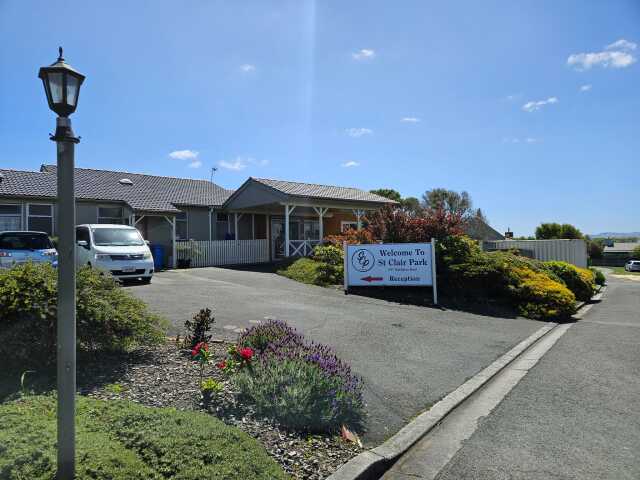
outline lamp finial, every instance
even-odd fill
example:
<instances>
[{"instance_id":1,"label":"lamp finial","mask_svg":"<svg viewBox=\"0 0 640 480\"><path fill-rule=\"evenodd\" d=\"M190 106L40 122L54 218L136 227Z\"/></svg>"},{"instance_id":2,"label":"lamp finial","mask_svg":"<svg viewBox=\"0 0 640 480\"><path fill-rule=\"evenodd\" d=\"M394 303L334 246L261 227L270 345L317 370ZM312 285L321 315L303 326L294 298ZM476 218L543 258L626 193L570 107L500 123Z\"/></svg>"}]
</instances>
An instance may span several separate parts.
<instances>
[{"instance_id":1,"label":"lamp finial","mask_svg":"<svg viewBox=\"0 0 640 480\"><path fill-rule=\"evenodd\" d=\"M59 50L59 54L58 61L64 61L63 54L63 49L60 45L58 49Z\"/></svg>"}]
</instances>

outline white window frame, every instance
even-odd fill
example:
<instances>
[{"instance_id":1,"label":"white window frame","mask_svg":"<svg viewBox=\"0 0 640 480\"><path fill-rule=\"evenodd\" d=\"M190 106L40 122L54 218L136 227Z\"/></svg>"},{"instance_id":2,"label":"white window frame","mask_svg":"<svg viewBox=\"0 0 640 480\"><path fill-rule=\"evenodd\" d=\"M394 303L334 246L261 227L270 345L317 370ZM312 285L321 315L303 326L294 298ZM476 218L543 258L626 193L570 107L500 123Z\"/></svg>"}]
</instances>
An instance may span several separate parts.
<instances>
[{"instance_id":1,"label":"white window frame","mask_svg":"<svg viewBox=\"0 0 640 480\"><path fill-rule=\"evenodd\" d=\"M0 214L0 217L14 217L18 216L20 221L19 224L18 231L23 230L24 218L24 208L23 204L19 203L3 203L0 205L5 206L14 206L18 207L19 211L18 215L16 215Z\"/></svg>"},{"instance_id":2,"label":"white window frame","mask_svg":"<svg viewBox=\"0 0 640 480\"><path fill-rule=\"evenodd\" d=\"M51 236L55 235L54 205L49 203L26 203L26 220L27 230L31 230L30 219L33 218L51 218ZM50 206L51 215L36 215L31 213L31 205L44 206Z\"/></svg>"},{"instance_id":3,"label":"white window frame","mask_svg":"<svg viewBox=\"0 0 640 480\"><path fill-rule=\"evenodd\" d=\"M349 226L355 230L359 229L358 228L358 222L356 221L348 221L345 220L341 221L341 230L340 232L341 234L345 232L345 226Z\"/></svg>"},{"instance_id":4,"label":"white window frame","mask_svg":"<svg viewBox=\"0 0 640 480\"><path fill-rule=\"evenodd\" d=\"M101 219L108 219L112 220L116 219L121 221L119 222L105 222L107 223L116 224L129 225L129 219L125 214L125 210L124 206L115 205L98 205L96 208L96 213L97 223L101 225ZM100 216L100 208L120 208L122 211L122 217L108 217Z\"/></svg>"},{"instance_id":5,"label":"white window frame","mask_svg":"<svg viewBox=\"0 0 640 480\"><path fill-rule=\"evenodd\" d=\"M174 218L176 223L176 240L189 240L189 213L190 212L186 211L179 212L184 214L184 218L179 218L177 213ZM186 224L186 238L181 238L183 237L178 236L178 225L182 222Z\"/></svg>"}]
</instances>

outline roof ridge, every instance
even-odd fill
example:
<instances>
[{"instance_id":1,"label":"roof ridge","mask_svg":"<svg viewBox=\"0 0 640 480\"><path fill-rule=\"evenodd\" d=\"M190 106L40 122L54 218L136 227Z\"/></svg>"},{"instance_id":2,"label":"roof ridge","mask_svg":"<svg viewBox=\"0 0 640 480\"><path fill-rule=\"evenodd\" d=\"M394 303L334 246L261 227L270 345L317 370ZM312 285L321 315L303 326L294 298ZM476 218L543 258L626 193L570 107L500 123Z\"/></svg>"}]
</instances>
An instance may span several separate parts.
<instances>
[{"instance_id":1,"label":"roof ridge","mask_svg":"<svg viewBox=\"0 0 640 480\"><path fill-rule=\"evenodd\" d=\"M41 174L52 175L52 173L50 172L45 172L33 170L24 170L9 168L0 168L0 171L13 172L26 173Z\"/></svg>"},{"instance_id":2,"label":"roof ridge","mask_svg":"<svg viewBox=\"0 0 640 480\"><path fill-rule=\"evenodd\" d=\"M342 188L354 190L358 190L366 193L370 193L372 192L356 187L350 187L338 185L333 185L314 183L296 181L284 180L270 178L250 177L251 178L258 181L262 180L271 181L302 184L303 185L307 185L324 187L333 188Z\"/></svg>"},{"instance_id":3,"label":"roof ridge","mask_svg":"<svg viewBox=\"0 0 640 480\"><path fill-rule=\"evenodd\" d=\"M155 178L174 179L179 180L200 182L210 184L222 189L225 190L231 191L215 183L205 179L195 179L175 176L159 175L119 170L114 170L93 168L79 167L75 167L75 170L81 170L97 172L102 172L124 174L135 175ZM57 165L49 164L44 164L41 166L48 167L53 167L57 168ZM49 172L33 172L36 173L51 173Z\"/></svg>"}]
</instances>

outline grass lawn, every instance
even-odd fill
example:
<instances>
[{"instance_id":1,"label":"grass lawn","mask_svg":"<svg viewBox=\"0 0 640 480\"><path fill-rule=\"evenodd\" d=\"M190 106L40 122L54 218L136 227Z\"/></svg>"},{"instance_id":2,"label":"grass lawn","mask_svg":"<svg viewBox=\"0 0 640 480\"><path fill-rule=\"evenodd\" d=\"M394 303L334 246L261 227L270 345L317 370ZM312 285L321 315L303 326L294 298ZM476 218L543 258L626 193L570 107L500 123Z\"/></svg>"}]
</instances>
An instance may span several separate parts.
<instances>
[{"instance_id":1,"label":"grass lawn","mask_svg":"<svg viewBox=\"0 0 640 480\"><path fill-rule=\"evenodd\" d=\"M614 274L621 275L631 275L636 276L640 275L640 272L629 272L624 270L624 267L607 267L605 268L610 268Z\"/></svg>"},{"instance_id":2,"label":"grass lawn","mask_svg":"<svg viewBox=\"0 0 640 480\"><path fill-rule=\"evenodd\" d=\"M285 479L286 475L258 442L238 429L227 425L212 416L196 412L179 411L171 408L151 408L124 401L107 401L78 397L76 422L77 436L77 480L112 480L213 479L240 479L244 480ZM0 405L0 478L15 479L55 479L56 461L56 400L54 396L29 396Z\"/></svg>"}]
</instances>

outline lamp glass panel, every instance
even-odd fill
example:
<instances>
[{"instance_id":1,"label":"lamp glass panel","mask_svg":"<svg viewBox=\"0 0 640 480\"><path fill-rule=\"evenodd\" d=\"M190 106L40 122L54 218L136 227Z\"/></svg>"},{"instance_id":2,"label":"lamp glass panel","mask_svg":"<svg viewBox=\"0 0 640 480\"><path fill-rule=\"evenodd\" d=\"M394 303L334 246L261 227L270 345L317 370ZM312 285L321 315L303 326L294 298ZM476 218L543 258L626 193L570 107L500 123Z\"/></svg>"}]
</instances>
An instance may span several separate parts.
<instances>
[{"instance_id":1,"label":"lamp glass panel","mask_svg":"<svg viewBox=\"0 0 640 480\"><path fill-rule=\"evenodd\" d=\"M71 75L67 75L67 104L73 107L75 107L77 99L78 89L79 85L78 80L75 76Z\"/></svg>"},{"instance_id":2,"label":"lamp glass panel","mask_svg":"<svg viewBox=\"0 0 640 480\"><path fill-rule=\"evenodd\" d=\"M63 82L62 73L57 73L53 72L48 74L48 82L50 87L51 97L51 101L55 104L62 103L63 95Z\"/></svg>"}]
</instances>

